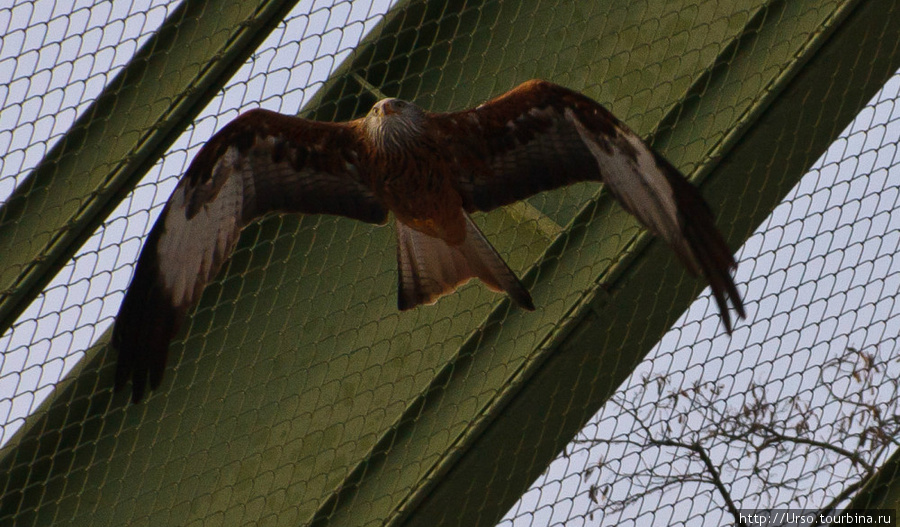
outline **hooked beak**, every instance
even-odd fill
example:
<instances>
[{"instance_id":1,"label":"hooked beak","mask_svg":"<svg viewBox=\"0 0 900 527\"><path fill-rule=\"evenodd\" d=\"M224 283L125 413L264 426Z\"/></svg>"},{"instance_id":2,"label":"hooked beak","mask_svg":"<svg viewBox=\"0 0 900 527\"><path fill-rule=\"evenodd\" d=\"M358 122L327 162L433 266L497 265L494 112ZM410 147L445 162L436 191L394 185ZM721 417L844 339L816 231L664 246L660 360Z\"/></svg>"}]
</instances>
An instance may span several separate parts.
<instances>
[{"instance_id":1,"label":"hooked beak","mask_svg":"<svg viewBox=\"0 0 900 527\"><path fill-rule=\"evenodd\" d=\"M397 113L396 105L392 101L388 100L383 102L381 106L383 116L391 115Z\"/></svg>"}]
</instances>

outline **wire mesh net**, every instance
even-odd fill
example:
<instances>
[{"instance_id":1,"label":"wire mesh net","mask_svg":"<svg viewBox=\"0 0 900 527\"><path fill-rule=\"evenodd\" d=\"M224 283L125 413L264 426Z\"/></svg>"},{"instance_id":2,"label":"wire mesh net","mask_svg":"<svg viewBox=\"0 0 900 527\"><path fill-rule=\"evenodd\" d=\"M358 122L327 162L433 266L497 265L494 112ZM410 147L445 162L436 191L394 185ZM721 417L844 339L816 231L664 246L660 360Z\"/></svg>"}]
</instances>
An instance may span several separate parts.
<instances>
[{"instance_id":1,"label":"wire mesh net","mask_svg":"<svg viewBox=\"0 0 900 527\"><path fill-rule=\"evenodd\" d=\"M740 509L792 509L796 511L829 511L846 507L855 490L893 453L897 443L898 363L896 357L897 313L898 187L897 145L900 140L898 93L900 75L894 75L739 250L739 281L747 285L748 319L731 337L716 332L715 307L701 296L660 341L607 405L596 415L499 525L683 525L736 523L726 506L729 499ZM708 456L719 477L715 478L703 455Z\"/></svg>"},{"instance_id":2,"label":"wire mesh net","mask_svg":"<svg viewBox=\"0 0 900 527\"><path fill-rule=\"evenodd\" d=\"M96 98L111 78L125 66L135 52L160 25L177 2L148 0L136 2L69 3L52 0L37 0L25 2L14 2L12 6L0 8L0 33L2 40L0 56L0 148L4 153L0 167L0 199L7 200L13 190L72 125L88 104Z\"/></svg>"},{"instance_id":3,"label":"wire mesh net","mask_svg":"<svg viewBox=\"0 0 900 527\"><path fill-rule=\"evenodd\" d=\"M897 76L892 79L824 155L803 138L812 125L831 140L845 125L821 114L856 112L856 108L826 108L801 81L794 122L778 147L754 152L746 180L720 180L728 159L801 68L854 13L858 2L556 2L298 1L158 159L151 159L99 228L91 227L79 249L0 338L0 415L4 481L0 519L16 524L381 524L387 521L473 525L720 524L732 519L697 447L714 460L729 499L742 508L823 508L878 467L891 455L893 441L876 436L877 416L860 413L865 404L890 414L896 397L894 254L897 248ZM170 348L174 359L161 390L139 406L111 394L111 363L104 344L143 241L170 193L201 145L241 111L257 107L329 120L357 117L377 99L367 85L435 111L468 108L536 76L584 91L619 116L716 197L723 233L744 243L736 276L750 313L729 338L707 290L677 319L698 285L596 185L582 184L532 198L525 204L475 218L512 268L530 283L539 310L522 314L476 282L424 309L397 313L395 248L392 230L329 217L271 216L246 228L235 252ZM24 2L0 12L1 33L0 191L10 210L16 195L48 191L22 183L71 126L152 34L182 3L103 3L86 7ZM54 224L53 204L0 218L0 240L28 235L36 246L74 223ZM758 423L782 422L815 445L786 440L762 449L737 417L748 407ZM843 60L862 77L883 77L876 60L849 52L824 79L852 105L870 98L840 84ZM879 25L860 40L858 51L875 49L897 68L893 38ZM536 369L572 357L578 377L544 379ZM103 190L76 193L78 177L59 172L77 210ZM509 389L527 385L552 410L545 414ZM187 63L212 61L201 41L187 53ZM760 217L788 193L761 227L738 216ZM25 219L44 216L47 230L25 230ZM200 10L204 18L227 17L212 4ZM813 169L800 181L781 172ZM171 26L177 34L193 22L189 17ZM138 144L145 139L122 135L115 141ZM25 271L14 261L0 275ZM611 400L581 429L602 399ZM92 118L112 121L101 105ZM886 22L897 16L895 6L880 15Z\"/></svg>"},{"instance_id":4,"label":"wire mesh net","mask_svg":"<svg viewBox=\"0 0 900 527\"><path fill-rule=\"evenodd\" d=\"M141 44L160 26L172 7L172 2L103 3L83 6L49 1L17 2L13 7L1 9L0 82L0 151L4 152L0 164L0 198L7 201L15 189L53 147L109 82L127 63ZM122 264L109 263L109 247L117 248L124 239L103 240L104 233L99 231L1 338L0 345L4 352L0 375L3 397L0 443L5 443L66 373L90 345L105 329L117 307L105 305L103 299L116 289L109 286L111 280L121 283L129 278L120 271Z\"/></svg>"}]
</instances>

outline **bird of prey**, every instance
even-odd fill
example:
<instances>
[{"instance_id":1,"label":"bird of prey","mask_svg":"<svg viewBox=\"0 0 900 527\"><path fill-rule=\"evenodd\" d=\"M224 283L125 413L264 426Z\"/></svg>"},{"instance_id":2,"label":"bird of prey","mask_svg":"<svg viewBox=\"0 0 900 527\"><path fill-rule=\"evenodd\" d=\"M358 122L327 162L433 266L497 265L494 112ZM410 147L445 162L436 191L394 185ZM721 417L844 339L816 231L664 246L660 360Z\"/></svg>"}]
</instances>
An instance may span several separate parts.
<instances>
[{"instance_id":1,"label":"bird of prey","mask_svg":"<svg viewBox=\"0 0 900 527\"><path fill-rule=\"evenodd\" d=\"M704 200L682 174L602 106L578 92L544 81L532 80L475 108L451 113L430 113L407 101L391 98L378 101L365 117L347 122L318 122L258 109L242 114L213 136L198 153L174 191L146 241L114 326L112 345L118 351L116 390L132 381L134 402L161 383L169 344L188 313L233 250L243 226L270 212L337 215L382 225L393 212L397 232L398 304L400 311L431 303L476 276L491 290L505 292L521 309L535 309L529 292L469 217L473 211L489 211L547 190L582 181L602 181L619 203L648 229L663 239L690 271L708 279L727 330L732 331L727 299L744 318L743 303L730 274L736 264Z\"/></svg>"}]
</instances>

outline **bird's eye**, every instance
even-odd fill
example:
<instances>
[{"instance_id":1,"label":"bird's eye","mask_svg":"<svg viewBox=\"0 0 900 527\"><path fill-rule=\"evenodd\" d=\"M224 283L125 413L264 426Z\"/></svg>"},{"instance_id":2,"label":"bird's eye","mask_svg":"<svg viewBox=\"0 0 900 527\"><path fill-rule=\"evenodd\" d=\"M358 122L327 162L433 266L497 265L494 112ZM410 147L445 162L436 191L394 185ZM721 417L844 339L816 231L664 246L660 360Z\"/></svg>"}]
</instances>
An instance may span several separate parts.
<instances>
[{"instance_id":1,"label":"bird's eye","mask_svg":"<svg viewBox=\"0 0 900 527\"><path fill-rule=\"evenodd\" d=\"M373 115L377 115L380 114L380 108L376 106L377 107L373 107L372 110Z\"/></svg>"}]
</instances>

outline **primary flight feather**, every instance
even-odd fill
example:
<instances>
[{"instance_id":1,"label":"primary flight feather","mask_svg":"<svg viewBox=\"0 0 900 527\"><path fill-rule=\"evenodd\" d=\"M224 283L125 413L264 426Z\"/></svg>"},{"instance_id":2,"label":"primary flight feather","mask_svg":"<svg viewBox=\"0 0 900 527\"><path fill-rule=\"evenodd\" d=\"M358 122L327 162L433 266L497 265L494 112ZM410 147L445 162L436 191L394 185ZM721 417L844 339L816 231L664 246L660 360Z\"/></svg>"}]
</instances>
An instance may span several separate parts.
<instances>
[{"instance_id":1,"label":"primary flight feather","mask_svg":"<svg viewBox=\"0 0 900 527\"><path fill-rule=\"evenodd\" d=\"M117 351L116 390L132 381L134 402L161 383L169 344L208 282L214 278L233 249L243 226L270 212L338 215L376 224L386 223L390 211L396 219L398 272L398 308L404 310L431 303L476 276L494 291L506 292L522 309L535 309L530 294L469 217L472 211L488 211L544 191L582 181L601 181L623 207L668 244L691 273L703 275L710 284L727 330L732 330L728 299L742 318L746 313L731 275L736 263L700 193L673 167L602 106L578 92L544 81L532 80L474 109L451 113L430 113L406 101L391 98L377 102L364 118L342 123L317 122L263 110L248 111L224 127L201 149L173 193L144 246L113 330L112 344Z\"/></svg>"}]
</instances>

